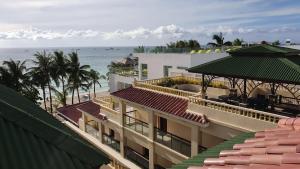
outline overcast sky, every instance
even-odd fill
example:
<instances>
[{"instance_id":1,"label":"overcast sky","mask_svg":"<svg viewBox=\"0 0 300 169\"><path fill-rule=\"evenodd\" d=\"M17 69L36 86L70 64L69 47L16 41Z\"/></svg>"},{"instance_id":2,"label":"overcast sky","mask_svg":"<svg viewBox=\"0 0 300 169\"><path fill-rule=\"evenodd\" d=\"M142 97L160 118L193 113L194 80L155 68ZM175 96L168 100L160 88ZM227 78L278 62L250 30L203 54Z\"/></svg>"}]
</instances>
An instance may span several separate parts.
<instances>
[{"instance_id":1,"label":"overcast sky","mask_svg":"<svg viewBox=\"0 0 300 169\"><path fill-rule=\"evenodd\" d=\"M226 40L231 40L235 38L242 38L246 41L253 42L257 42L262 40L273 41L278 40L283 41L288 38L295 42L300 42L300 0L134 0L18 0L0 0L0 47L19 47L72 46L124 46L147 45L161 45L173 40L184 39L196 39L205 44L210 41L213 33L220 32L224 32Z\"/></svg>"}]
</instances>

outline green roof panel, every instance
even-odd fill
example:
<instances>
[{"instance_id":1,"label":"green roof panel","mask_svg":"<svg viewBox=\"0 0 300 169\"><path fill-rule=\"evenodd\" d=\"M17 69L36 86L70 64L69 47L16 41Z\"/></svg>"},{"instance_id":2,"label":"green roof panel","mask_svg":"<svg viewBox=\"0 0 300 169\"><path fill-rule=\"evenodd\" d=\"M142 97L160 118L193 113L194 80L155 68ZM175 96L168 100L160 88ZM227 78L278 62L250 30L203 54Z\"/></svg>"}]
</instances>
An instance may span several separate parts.
<instances>
[{"instance_id":1,"label":"green roof panel","mask_svg":"<svg viewBox=\"0 0 300 169\"><path fill-rule=\"evenodd\" d=\"M216 60L200 65L188 69L189 72L213 75L225 77L234 77L244 79L244 78L248 79L265 81L270 82L280 82L285 83L300 84L300 67L298 58L291 59L282 57L275 57L277 58L269 57L241 57L229 56L224 58Z\"/></svg>"},{"instance_id":2,"label":"green roof panel","mask_svg":"<svg viewBox=\"0 0 300 169\"><path fill-rule=\"evenodd\" d=\"M106 155L94 147L73 131L60 122L51 115L14 91L0 84L0 134L1 132L0 143L0 168L9 168L13 169L28 168L36 169L45 168L70 169L68 168L89 169L94 168L110 161L109 160Z\"/></svg>"},{"instance_id":3,"label":"green roof panel","mask_svg":"<svg viewBox=\"0 0 300 169\"><path fill-rule=\"evenodd\" d=\"M212 158L219 157L219 155L220 151L225 150L231 150L234 144L236 144L243 143L245 139L254 137L254 133L244 133L232 138L231 139L213 147L206 150L195 156L183 161L183 162L180 163L173 166L172 167L171 169L186 169L190 166L202 166L205 159L208 158Z\"/></svg>"}]
</instances>

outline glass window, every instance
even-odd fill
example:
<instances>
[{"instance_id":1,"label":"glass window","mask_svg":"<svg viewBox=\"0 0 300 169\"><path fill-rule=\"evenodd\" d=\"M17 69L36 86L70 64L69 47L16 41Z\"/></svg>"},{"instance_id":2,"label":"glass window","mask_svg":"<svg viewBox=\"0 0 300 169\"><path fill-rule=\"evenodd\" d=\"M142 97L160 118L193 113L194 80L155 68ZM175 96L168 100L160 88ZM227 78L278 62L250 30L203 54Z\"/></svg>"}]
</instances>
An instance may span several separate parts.
<instances>
[{"instance_id":1,"label":"glass window","mask_svg":"<svg viewBox=\"0 0 300 169\"><path fill-rule=\"evenodd\" d=\"M169 68L172 68L172 66L164 66L163 69L164 73L164 77L168 77L169 75Z\"/></svg>"}]
</instances>

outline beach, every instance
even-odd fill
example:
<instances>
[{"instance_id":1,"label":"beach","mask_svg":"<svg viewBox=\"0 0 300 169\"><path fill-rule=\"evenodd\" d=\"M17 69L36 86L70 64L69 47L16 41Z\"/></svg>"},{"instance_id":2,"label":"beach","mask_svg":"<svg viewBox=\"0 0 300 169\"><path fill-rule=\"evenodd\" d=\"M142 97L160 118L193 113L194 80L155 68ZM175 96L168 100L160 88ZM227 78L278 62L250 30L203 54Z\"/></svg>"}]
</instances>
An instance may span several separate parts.
<instances>
[{"instance_id":1,"label":"beach","mask_svg":"<svg viewBox=\"0 0 300 169\"><path fill-rule=\"evenodd\" d=\"M109 96L110 93L107 91L99 91L97 92L96 93L96 97L100 97ZM89 100L88 95L87 93L84 93L80 94L80 101L83 102L87 101ZM54 107L61 107L64 105L58 104L58 103L54 97L52 98L53 106ZM72 99L71 95L67 96L67 105L72 105ZM79 103L78 100L77 94L75 92L74 98L74 102L73 104L75 104ZM49 97L47 101L46 99L46 103L47 107L50 107L50 104ZM94 93L92 92L91 91L90 99L92 100L94 97ZM44 104L43 99L40 105L40 107L44 109Z\"/></svg>"}]
</instances>

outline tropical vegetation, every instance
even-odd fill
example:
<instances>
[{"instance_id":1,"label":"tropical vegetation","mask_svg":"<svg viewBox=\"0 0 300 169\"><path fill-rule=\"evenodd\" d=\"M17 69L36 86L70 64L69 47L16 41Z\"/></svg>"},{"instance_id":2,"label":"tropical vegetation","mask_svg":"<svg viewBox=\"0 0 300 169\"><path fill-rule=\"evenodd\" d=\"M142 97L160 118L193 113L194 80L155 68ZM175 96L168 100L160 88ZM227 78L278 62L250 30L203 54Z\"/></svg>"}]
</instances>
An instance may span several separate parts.
<instances>
[{"instance_id":1,"label":"tropical vegetation","mask_svg":"<svg viewBox=\"0 0 300 169\"><path fill-rule=\"evenodd\" d=\"M101 86L99 80L106 79L106 77L93 69L90 69L90 65L82 65L79 61L78 52L73 52L66 54L62 51L55 51L52 53L44 51L39 51L34 54L35 59L28 61L13 61L15 60L4 61L0 67L0 84L4 85L13 89L37 104L41 104L40 101L43 100L44 108L51 113L53 112L53 108L59 105L66 106L67 104L67 97L70 92L72 99L72 104L74 104L74 97L76 91L78 102L80 102L80 88L89 91L93 86L94 93L94 97L96 97L96 85ZM32 67L27 67L27 62L31 62ZM54 106L54 98L56 103ZM48 104L50 108L46 108Z\"/></svg>"}]
</instances>

